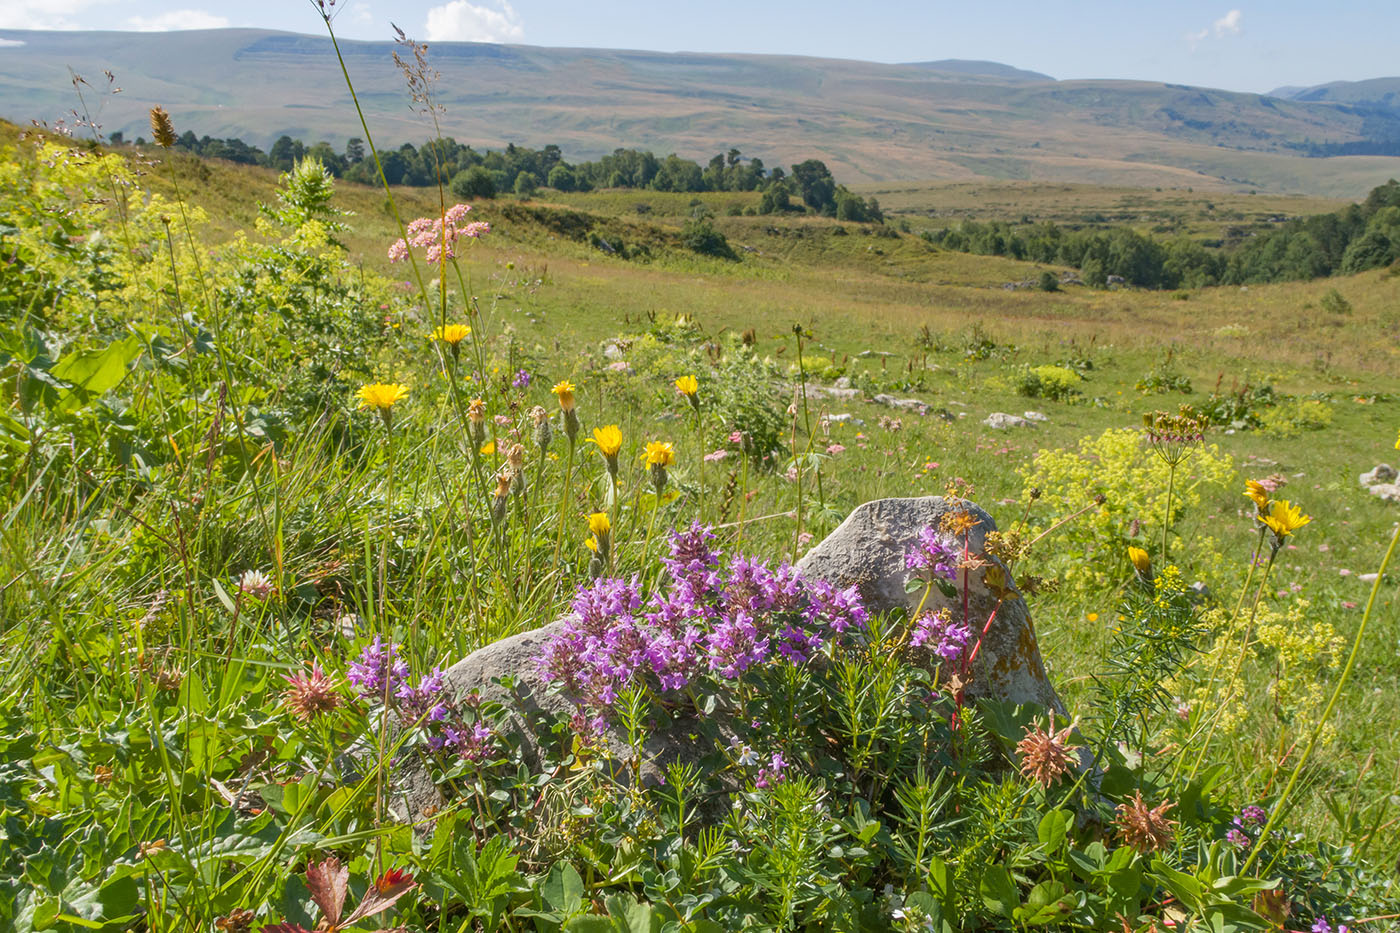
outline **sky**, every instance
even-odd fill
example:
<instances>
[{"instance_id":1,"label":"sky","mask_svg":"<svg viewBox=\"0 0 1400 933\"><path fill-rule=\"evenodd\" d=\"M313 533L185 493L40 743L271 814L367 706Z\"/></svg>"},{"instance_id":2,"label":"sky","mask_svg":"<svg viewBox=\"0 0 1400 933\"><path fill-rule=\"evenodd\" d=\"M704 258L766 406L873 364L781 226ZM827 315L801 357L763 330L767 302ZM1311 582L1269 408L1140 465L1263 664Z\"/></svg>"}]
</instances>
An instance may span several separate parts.
<instances>
[{"instance_id":1,"label":"sky","mask_svg":"<svg viewBox=\"0 0 1400 933\"><path fill-rule=\"evenodd\" d=\"M788 54L895 62L927 61L952 58L993 60L1060 78L1128 78L1260 92L1277 88L1400 74L1394 41L1400 36L1400 3L1393 0L1271 0L1179 0L1169 3L1132 0L958 0L866 0L858 5L832 0L710 0L704 3L622 0L588 4L572 0L334 0L335 28L343 38L389 39L393 21L411 37L427 41L483 41L552 46ZM258 27L306 33L323 31L315 0L0 0L0 28L139 30Z\"/></svg>"}]
</instances>

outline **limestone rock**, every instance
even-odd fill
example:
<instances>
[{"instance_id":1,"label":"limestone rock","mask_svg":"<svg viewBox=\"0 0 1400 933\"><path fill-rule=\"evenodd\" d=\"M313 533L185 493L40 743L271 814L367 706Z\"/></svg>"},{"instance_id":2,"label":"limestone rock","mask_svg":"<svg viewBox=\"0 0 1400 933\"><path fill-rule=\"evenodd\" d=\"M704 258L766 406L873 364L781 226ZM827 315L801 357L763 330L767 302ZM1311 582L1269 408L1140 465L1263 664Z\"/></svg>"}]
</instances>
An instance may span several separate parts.
<instances>
[{"instance_id":1,"label":"limestone rock","mask_svg":"<svg viewBox=\"0 0 1400 933\"><path fill-rule=\"evenodd\" d=\"M985 426L998 430L1013 428L1031 427L1031 421L1019 416L1001 412L993 412L982 422Z\"/></svg>"},{"instance_id":2,"label":"limestone rock","mask_svg":"<svg viewBox=\"0 0 1400 933\"><path fill-rule=\"evenodd\" d=\"M1358 479L1361 486L1368 489L1376 485L1389 484L1395 483L1397 478L1397 470L1388 464L1381 463L1369 471L1360 475Z\"/></svg>"},{"instance_id":3,"label":"limestone rock","mask_svg":"<svg viewBox=\"0 0 1400 933\"><path fill-rule=\"evenodd\" d=\"M1371 494L1377 496L1386 501L1400 503L1400 484L1393 483L1383 483L1370 486L1368 490Z\"/></svg>"},{"instance_id":4,"label":"limestone rock","mask_svg":"<svg viewBox=\"0 0 1400 933\"><path fill-rule=\"evenodd\" d=\"M857 585L870 612L885 612L901 607L914 610L922 593L906 594L905 554L919 532L958 506L942 497L874 500L855 509L842 524L799 562L796 568L808 578L824 580L838 587ZM553 733L555 721L574 712L573 702L543 682L535 664L546 642L563 628L563 619L482 647L448 669L443 676L448 695L458 701L474 691L484 700L502 703L511 713L502 728L518 737L524 762L533 769L547 759L559 759L572 736ZM968 697L987 696L1048 707L1063 715L1064 709L1047 677L1024 600L1010 597L999 606L969 676ZM652 783L676 760L699 764L715 750L709 739L698 741L693 719L678 715L668 726L648 731L639 772L642 783ZM394 764L390 785L390 806L401 819L418 821L444 802L442 791L433 783L427 763L417 752L410 752ZM975 632L980 632L997 603L978 571L972 572L968 590L968 619ZM992 518L975 505L969 508L980 523L970 534L971 549L982 551L986 532L996 529ZM614 726L604 736L614 760L628 762L634 753ZM960 619L963 607L934 590L926 606L931 609L946 607Z\"/></svg>"},{"instance_id":5,"label":"limestone rock","mask_svg":"<svg viewBox=\"0 0 1400 933\"><path fill-rule=\"evenodd\" d=\"M1027 411L1022 414L1025 420L1033 422L1048 422L1049 420L1048 416L1041 412L1037 411Z\"/></svg>"},{"instance_id":6,"label":"limestone rock","mask_svg":"<svg viewBox=\"0 0 1400 933\"><path fill-rule=\"evenodd\" d=\"M809 578L821 579L841 588L857 584L870 612L886 612L899 607L915 610L923 592L906 593L905 555L921 529L930 525L937 527L943 516L960 505L938 496L919 498L896 498L873 501L856 508L840 526L798 562L797 569ZM1034 703L1064 714L1064 709L1047 676L1025 601L1017 597L1001 602L969 677L968 696L991 696L1016 703ZM996 605L996 599L984 584L980 572L972 572L968 588L968 621L978 633ZM991 517L974 505L969 508L980 524L970 533L970 548L981 553L986 533L997 528ZM945 608L961 619L962 605L934 590L924 608Z\"/></svg>"},{"instance_id":7,"label":"limestone rock","mask_svg":"<svg viewBox=\"0 0 1400 933\"><path fill-rule=\"evenodd\" d=\"M901 398L885 393L881 393L873 397L874 402L888 407L916 412L921 415L926 414L928 410L928 404L918 399L910 398Z\"/></svg>"}]
</instances>

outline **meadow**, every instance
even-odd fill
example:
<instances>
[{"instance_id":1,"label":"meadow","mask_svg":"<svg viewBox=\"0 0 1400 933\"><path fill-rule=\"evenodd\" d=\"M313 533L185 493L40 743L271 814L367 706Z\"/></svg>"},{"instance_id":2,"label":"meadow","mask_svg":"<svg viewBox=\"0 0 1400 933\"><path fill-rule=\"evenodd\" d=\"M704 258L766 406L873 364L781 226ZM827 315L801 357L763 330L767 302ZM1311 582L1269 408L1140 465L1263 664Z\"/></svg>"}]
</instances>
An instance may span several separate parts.
<instances>
[{"instance_id":1,"label":"meadow","mask_svg":"<svg viewBox=\"0 0 1400 933\"><path fill-rule=\"evenodd\" d=\"M743 216L758 195L610 191L479 202L466 213L434 189L379 190L148 151L138 158L7 129L3 173L0 467L8 478L0 566L2 918L15 929L352 929L387 923L432 930L1017 929L1390 929L1400 911L1400 716L1394 571L1371 583L1394 531L1397 507L1362 490L1356 476L1396 456L1400 280L1394 269L1310 282L1169 292L1032 287L1043 267L937 249L916 235L931 215L1162 225L1194 233L1336 208L1335 201L1234 193L1027 185L874 187L892 222L860 225L811 216ZM936 653L959 620L896 612L860 620L832 596L791 583L801 608L750 605L753 646L742 664L714 645L743 612L707 574L742 574L738 554L768 562L776 579L863 501L943 494L982 506L1008 536L994 555L1012 567L1051 677L1079 731L1029 708L966 700L949 675L973 676L975 636ZM611 599L605 626L659 641L626 600L673 607L698 587L708 667L599 669L596 630L561 648L580 714L557 725L545 762L530 766L497 705L442 695L433 674L483 646ZM645 735L692 703L711 756L648 787L632 780ZM390 812L384 787L408 755L426 757L454 804L409 825ZM930 575L925 589L968 587L967 533L935 529L961 569ZM699 214L729 241L734 261L685 248L685 225ZM1300 507L1312 521L1268 529L1279 499ZM1045 419L997 430L985 418L1033 411ZM634 757L614 755L600 734L621 735ZM1093 752L1095 768L1074 769L1072 746Z\"/></svg>"}]
</instances>

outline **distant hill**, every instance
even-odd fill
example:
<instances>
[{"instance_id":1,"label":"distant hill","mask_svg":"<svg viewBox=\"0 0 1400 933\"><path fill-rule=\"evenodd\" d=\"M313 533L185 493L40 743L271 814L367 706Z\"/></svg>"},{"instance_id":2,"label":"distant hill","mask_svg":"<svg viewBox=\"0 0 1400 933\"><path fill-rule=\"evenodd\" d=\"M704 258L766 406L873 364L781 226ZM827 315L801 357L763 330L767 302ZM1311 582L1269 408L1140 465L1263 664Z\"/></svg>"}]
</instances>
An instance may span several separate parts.
<instances>
[{"instance_id":1,"label":"distant hill","mask_svg":"<svg viewBox=\"0 0 1400 933\"><path fill-rule=\"evenodd\" d=\"M936 61L907 63L909 67L923 68L929 71L980 77L991 77L1011 80L1035 82L1056 80L1050 76L1036 72L1020 69L997 62L973 60L945 59Z\"/></svg>"},{"instance_id":2,"label":"distant hill","mask_svg":"<svg viewBox=\"0 0 1400 933\"><path fill-rule=\"evenodd\" d=\"M1400 77L1384 77L1359 81L1340 81L1309 87L1282 87L1270 92L1270 96L1305 102L1330 102L1354 105L1370 105L1400 110Z\"/></svg>"},{"instance_id":3,"label":"distant hill","mask_svg":"<svg viewBox=\"0 0 1400 933\"><path fill-rule=\"evenodd\" d=\"M550 48L474 43L434 43L428 57L442 77L433 87L443 133L477 147L558 144L570 159L592 158L624 146L703 159L734 146L775 166L821 157L841 181L1023 179L1145 186L1255 189L1355 198L1400 172L1400 159L1369 155L1324 160L1304 157L1321 147L1371 144L1400 134L1400 114L1345 103L1300 101L1167 84L1109 80L1061 81L995 63L951 61L893 65L809 57ZM179 132L238 138L265 148L282 135L339 145L362 134L328 39L250 28L166 33L0 31L0 115L19 122L52 121L79 107L68 67L100 87L103 69L113 71L123 93L103 98L86 86L87 104L106 131L147 136L146 111L157 102L170 110ZM344 42L340 44L380 148L427 139L432 124L414 111L388 42Z\"/></svg>"}]
</instances>

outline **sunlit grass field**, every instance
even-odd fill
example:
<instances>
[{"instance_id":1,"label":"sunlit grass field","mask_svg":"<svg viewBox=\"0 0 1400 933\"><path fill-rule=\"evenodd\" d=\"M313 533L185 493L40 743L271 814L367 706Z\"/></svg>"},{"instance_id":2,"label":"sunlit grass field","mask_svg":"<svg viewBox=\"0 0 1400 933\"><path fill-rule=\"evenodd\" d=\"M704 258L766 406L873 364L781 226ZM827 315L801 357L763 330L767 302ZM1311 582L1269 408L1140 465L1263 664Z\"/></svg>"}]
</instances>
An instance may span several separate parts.
<instances>
[{"instance_id":1,"label":"sunlit grass field","mask_svg":"<svg viewBox=\"0 0 1400 933\"><path fill-rule=\"evenodd\" d=\"M383 191L339 185L343 249L299 244L259 222L258 204L276 203L276 173L164 155L139 180L164 196L171 233L147 217L144 236L172 258L125 285L120 302L61 298L66 284L11 312L7 326L42 331L55 354L105 344L133 328L155 328L176 350L158 367L152 342L81 430L55 413L50 429L68 445L14 447L0 574L9 730L71 722L82 752L54 807L122 805L90 786L115 715L160 717L153 693L173 670L187 678L183 702L245 715L246 723L192 758L191 770L128 776L195 801L204 790L182 786L220 755L241 757L290 739L267 720L286 674L314 655L340 670L349 651L334 626L347 614L404 632L415 664L449 664L485 643L556 619L587 572L586 514L610 505L597 450L529 454L530 508L557 508L561 517L502 533L481 551L489 478L533 405L557 412L551 384L572 381L584 429L619 423L626 439L615 535L626 571L644 571L658 552L644 501L643 441L667 439L677 451L663 523L719 524L726 542L776 561L797 559L860 503L883 497L937 495L954 482L1003 526L1050 527L1060 515L1050 500L1088 505L1103 479L1130 466L1089 458L1057 472L1045 460L1117 430L1139 430L1144 414L1273 390L1254 423L1216 423L1179 473L1181 509L1168 532L1169 560L1227 611L1235 604L1260 533L1243 482L1268 478L1313 517L1280 551L1260 603L1304 627L1331 625L1336 647L1250 656L1240 690L1216 699L1235 708L1210 754L1234 800L1265 800L1278 792L1321 708L1304 687L1331 690L1371 589L1369 583L1400 512L1359 487L1357 475L1400 456L1400 276L1395 269L1312 282L1172 292L1021 287L1044 271L1032 264L942 250L899 228L959 217L1108 222L1208 235L1213 226L1335 209L1333 201L1218 193L1053 186L872 187L893 221L884 227L809 217L743 216L756 196L612 191L474 203L470 217L491 223L490 235L461 245L460 271L419 266L430 301L423 303L414 271L387 258L399 230ZM1354 675L1301 787L1291 825L1308 839L1355 846L1390 880L1400 851L1400 633L1394 570L1382 585ZM1103 508L1116 516L1096 533L1087 517L1045 537L1019 567L1047 581L1026 598L1049 672L1072 714L1085 715L1133 577L1123 547L1160 541L1159 491L1123 482ZM726 442L726 363L751 356L756 392L784 427L781 439L813 474L794 483L787 462L741 472L736 451L705 461ZM321 302L311 260L255 252L248 241L319 255L346 289L334 302L353 323L310 349L296 335ZM739 260L693 255L678 245L684 220L705 208ZM383 424L354 407L353 388L365 382L405 383L412 391ZM479 391L498 404L491 453L465 440L462 402ZM481 357L453 366L432 328L461 320L476 328ZM403 219L436 216L457 199L430 189L394 190L394 208ZM1066 398L1027 396L1026 373L1050 365L1077 375ZM249 569L270 574L279 597L247 608L234 584ZM694 419L672 380L697 375L703 416ZM1045 418L1003 431L982 424L993 411ZM208 213L191 240L173 203ZM1167 716L1155 748L1166 758L1181 738ZM919 411L875 402L880 393L921 402ZM1154 375L1177 379L1175 392L1139 386ZM827 394L839 379L861 390L854 398ZM16 389L4 397L16 413L32 403ZM1190 707L1190 678L1167 686ZM1136 476L1160 479L1147 454ZM1229 479L1203 482L1206 461ZM342 842L367 828L336 826ZM104 214L104 237L124 235ZM646 247L629 260L620 244Z\"/></svg>"}]
</instances>

